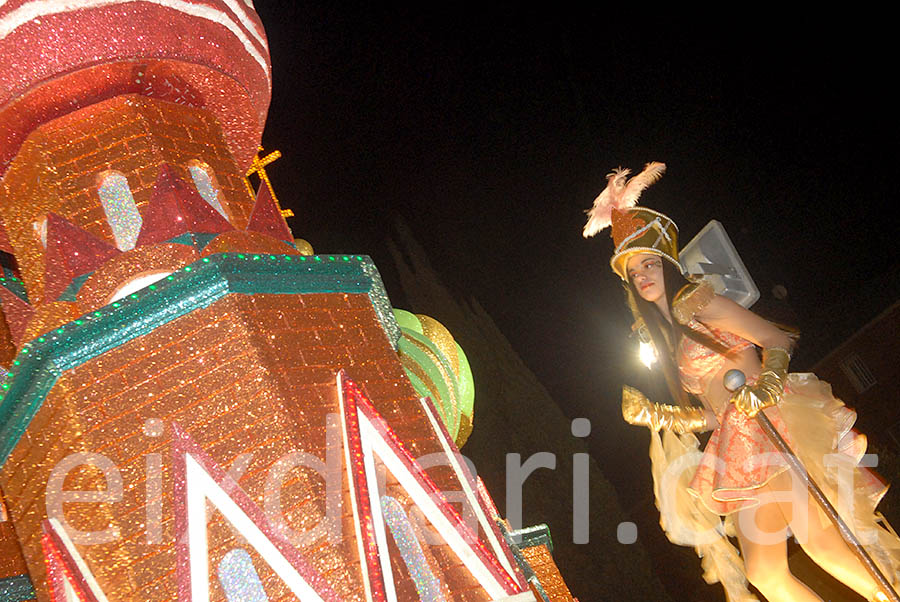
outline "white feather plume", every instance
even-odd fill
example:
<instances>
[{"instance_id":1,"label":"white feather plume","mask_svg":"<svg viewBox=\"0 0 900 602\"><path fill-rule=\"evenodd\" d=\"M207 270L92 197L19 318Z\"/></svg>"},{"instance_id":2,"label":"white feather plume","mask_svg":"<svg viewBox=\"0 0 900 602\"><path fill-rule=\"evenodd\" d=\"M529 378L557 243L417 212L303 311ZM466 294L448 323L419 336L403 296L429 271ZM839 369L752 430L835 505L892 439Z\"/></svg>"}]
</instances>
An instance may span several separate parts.
<instances>
[{"instance_id":1,"label":"white feather plume","mask_svg":"<svg viewBox=\"0 0 900 602\"><path fill-rule=\"evenodd\" d=\"M612 210L616 209L620 211L635 205L643 191L662 177L666 168L665 164L660 162L652 162L647 164L641 172L629 180L630 169L617 168L607 175L608 185L594 201L592 208L586 211L588 219L583 231L583 237L589 237L610 226Z\"/></svg>"}]
</instances>

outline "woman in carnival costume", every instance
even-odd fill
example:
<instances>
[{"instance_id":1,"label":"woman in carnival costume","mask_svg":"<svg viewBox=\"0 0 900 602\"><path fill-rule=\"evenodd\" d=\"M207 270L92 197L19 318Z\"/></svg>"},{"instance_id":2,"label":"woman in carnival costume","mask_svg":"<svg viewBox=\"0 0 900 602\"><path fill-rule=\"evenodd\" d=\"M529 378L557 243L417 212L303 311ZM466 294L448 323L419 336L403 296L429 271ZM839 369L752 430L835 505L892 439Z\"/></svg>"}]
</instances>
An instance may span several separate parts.
<instances>
[{"instance_id":1,"label":"woman in carnival costume","mask_svg":"<svg viewBox=\"0 0 900 602\"><path fill-rule=\"evenodd\" d=\"M830 386L812 375L787 372L793 340L790 334L725 297L716 294L708 282L687 280L678 259L677 227L666 215L635 205L642 191L659 179L666 169L663 163L649 163L641 173L628 180L629 170L618 169L608 176L608 186L595 201L583 233L586 238L610 226L615 247L610 266L625 281L629 304L640 328L649 332L676 405L655 404L634 388L623 387L622 413L628 423L650 427L654 488L664 530L673 543L693 546L701 557L707 583L721 582L730 601L756 600L746 587L748 579L769 602L821 600L789 571L786 541L791 532L814 562L868 600L888 599L795 475L754 418L763 411L847 523L887 579L896 583L900 560L900 539L877 523L875 507L887 488L873 473L857 466L865 451L865 438L851 429L856 414L832 395ZM744 372L747 384L730 393L722 379L730 368ZM712 430L704 451L693 433ZM740 546L739 554L725 535L735 536ZM692 394L702 405L692 405L686 392Z\"/></svg>"}]
</instances>

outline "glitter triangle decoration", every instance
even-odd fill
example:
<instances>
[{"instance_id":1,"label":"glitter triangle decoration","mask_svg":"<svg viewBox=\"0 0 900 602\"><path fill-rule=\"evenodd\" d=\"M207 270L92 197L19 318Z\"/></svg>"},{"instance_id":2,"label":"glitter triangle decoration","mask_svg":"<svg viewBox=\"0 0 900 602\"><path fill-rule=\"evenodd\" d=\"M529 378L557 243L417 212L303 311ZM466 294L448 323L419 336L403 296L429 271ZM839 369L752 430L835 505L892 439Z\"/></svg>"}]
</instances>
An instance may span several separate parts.
<instances>
[{"instance_id":1,"label":"glitter triangle decoration","mask_svg":"<svg viewBox=\"0 0 900 602\"><path fill-rule=\"evenodd\" d=\"M5 286L0 286L0 302L12 339L16 346L20 346L28 325L35 312L33 307Z\"/></svg>"},{"instance_id":2,"label":"glitter triangle decoration","mask_svg":"<svg viewBox=\"0 0 900 602\"><path fill-rule=\"evenodd\" d=\"M77 277L93 272L105 262L121 253L117 248L94 236L54 213L48 213L47 218L47 244L45 258L44 289L44 302L57 300Z\"/></svg>"},{"instance_id":3,"label":"glitter triangle decoration","mask_svg":"<svg viewBox=\"0 0 900 602\"><path fill-rule=\"evenodd\" d=\"M188 184L176 174L172 167L162 163L149 203L141 212L143 223L137 242L137 246L166 242L184 234L201 233L222 233L233 229L230 223L205 201L194 186Z\"/></svg>"},{"instance_id":4,"label":"glitter triangle decoration","mask_svg":"<svg viewBox=\"0 0 900 602\"><path fill-rule=\"evenodd\" d=\"M262 233L277 239L292 243L294 238L272 195L270 187L263 182L259 188L254 205L246 230Z\"/></svg>"}]
</instances>

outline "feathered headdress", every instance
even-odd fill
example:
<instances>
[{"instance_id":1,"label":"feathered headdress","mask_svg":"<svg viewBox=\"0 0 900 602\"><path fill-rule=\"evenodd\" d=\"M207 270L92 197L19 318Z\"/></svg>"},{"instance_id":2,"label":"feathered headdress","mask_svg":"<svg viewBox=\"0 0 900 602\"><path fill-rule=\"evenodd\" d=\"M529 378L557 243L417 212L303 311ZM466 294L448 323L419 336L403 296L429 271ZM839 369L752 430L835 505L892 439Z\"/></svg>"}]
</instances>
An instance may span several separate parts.
<instances>
[{"instance_id":1,"label":"feathered headdress","mask_svg":"<svg viewBox=\"0 0 900 602\"><path fill-rule=\"evenodd\" d=\"M612 210L622 211L635 205L643 191L662 177L666 168L665 164L661 162L649 162L641 172L629 180L630 169L619 168L607 175L608 185L594 201L592 208L586 211L589 217L583 231L583 236L587 238L611 225Z\"/></svg>"}]
</instances>

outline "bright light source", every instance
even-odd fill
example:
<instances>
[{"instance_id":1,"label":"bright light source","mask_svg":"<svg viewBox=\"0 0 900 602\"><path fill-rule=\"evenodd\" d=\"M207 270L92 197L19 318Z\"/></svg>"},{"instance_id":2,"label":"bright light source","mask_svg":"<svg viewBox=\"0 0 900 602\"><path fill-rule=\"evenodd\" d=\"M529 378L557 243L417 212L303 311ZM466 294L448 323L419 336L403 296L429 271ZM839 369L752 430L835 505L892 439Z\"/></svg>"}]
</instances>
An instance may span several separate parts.
<instances>
[{"instance_id":1,"label":"bright light source","mask_svg":"<svg viewBox=\"0 0 900 602\"><path fill-rule=\"evenodd\" d=\"M657 359L657 357L653 344L641 341L639 345L639 357L642 363L644 363L649 370Z\"/></svg>"}]
</instances>

